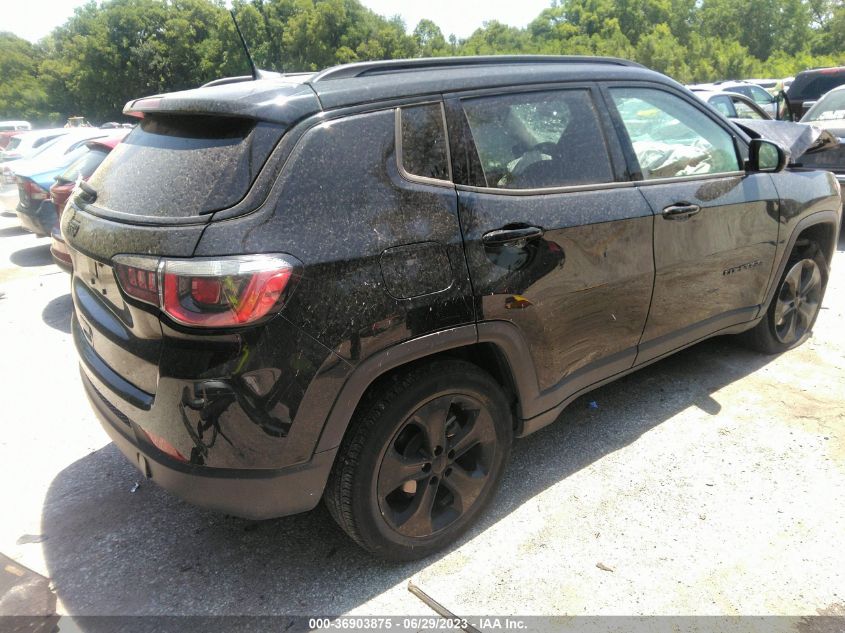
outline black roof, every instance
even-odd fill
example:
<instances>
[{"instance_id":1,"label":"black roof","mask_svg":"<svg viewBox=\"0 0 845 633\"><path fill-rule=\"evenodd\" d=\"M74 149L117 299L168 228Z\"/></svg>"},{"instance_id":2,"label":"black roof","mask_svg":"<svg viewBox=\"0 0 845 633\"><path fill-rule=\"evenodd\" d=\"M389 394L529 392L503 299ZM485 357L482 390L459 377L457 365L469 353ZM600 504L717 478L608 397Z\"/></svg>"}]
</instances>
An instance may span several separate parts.
<instances>
[{"instance_id":1,"label":"black roof","mask_svg":"<svg viewBox=\"0 0 845 633\"><path fill-rule=\"evenodd\" d=\"M678 85L671 79L627 60L599 57L548 56L487 56L375 61L341 65L312 74L302 73L288 74L264 73L257 79L247 76L214 81L200 88L129 101L123 111L188 113L242 116L286 124L318 111L406 97L436 95L448 92L518 85L551 83L563 80L572 81L639 79Z\"/></svg>"}]
</instances>

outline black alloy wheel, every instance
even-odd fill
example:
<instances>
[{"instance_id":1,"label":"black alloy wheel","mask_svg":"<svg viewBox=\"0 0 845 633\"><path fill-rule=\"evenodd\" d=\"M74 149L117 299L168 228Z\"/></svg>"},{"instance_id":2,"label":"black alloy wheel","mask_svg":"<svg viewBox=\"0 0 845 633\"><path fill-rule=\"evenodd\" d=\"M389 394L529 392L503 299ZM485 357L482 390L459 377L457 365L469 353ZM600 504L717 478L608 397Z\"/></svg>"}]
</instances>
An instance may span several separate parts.
<instances>
[{"instance_id":1,"label":"black alloy wheel","mask_svg":"<svg viewBox=\"0 0 845 633\"><path fill-rule=\"evenodd\" d=\"M820 309L823 284L821 271L815 260L807 258L796 262L787 272L778 291L774 315L774 328L777 339L785 345L791 345L798 341L808 333Z\"/></svg>"},{"instance_id":2,"label":"black alloy wheel","mask_svg":"<svg viewBox=\"0 0 845 633\"><path fill-rule=\"evenodd\" d=\"M509 456L513 433L513 413L501 386L486 372L470 362L455 359L429 362L390 376L371 390L358 407L341 445L323 495L327 508L343 530L362 547L380 557L392 560L412 560L422 558L453 543L474 521L494 495Z\"/></svg>"},{"instance_id":3,"label":"black alloy wheel","mask_svg":"<svg viewBox=\"0 0 845 633\"><path fill-rule=\"evenodd\" d=\"M828 276L828 269L824 255L817 245L811 242L795 250L787 263L773 297L767 308L764 316L753 328L742 334L743 339L752 348L765 354L778 354L799 346L811 335L812 329L819 314L826 287Z\"/></svg>"},{"instance_id":4,"label":"black alloy wheel","mask_svg":"<svg viewBox=\"0 0 845 633\"><path fill-rule=\"evenodd\" d=\"M468 394L449 394L435 398L418 409L405 421L388 446L382 458L377 481L379 507L386 520L394 530L407 537L425 537L436 533L450 525L472 506L488 481L496 449L497 439L492 417L483 404Z\"/></svg>"}]
</instances>

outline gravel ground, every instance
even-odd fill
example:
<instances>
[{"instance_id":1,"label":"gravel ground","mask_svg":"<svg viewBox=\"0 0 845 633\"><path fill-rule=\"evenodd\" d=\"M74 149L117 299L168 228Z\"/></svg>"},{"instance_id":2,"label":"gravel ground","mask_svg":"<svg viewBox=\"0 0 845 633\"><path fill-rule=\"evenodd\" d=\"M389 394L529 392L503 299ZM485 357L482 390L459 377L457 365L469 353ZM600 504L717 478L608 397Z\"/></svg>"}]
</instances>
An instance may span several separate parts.
<instances>
[{"instance_id":1,"label":"gravel ground","mask_svg":"<svg viewBox=\"0 0 845 633\"><path fill-rule=\"evenodd\" d=\"M518 443L499 497L477 526L448 552L414 564L394 565L371 560L341 533L322 506L308 514L256 523L211 513L186 504L148 483L131 493L138 476L101 431L82 393L69 331L69 278L50 262L49 241L21 231L12 213L13 195L0 195L0 320L2 405L0 443L0 552L51 581L58 614L113 615L432 614L406 587L409 579L457 614L588 615L786 615L845 614L845 333L845 243L841 238L825 303L812 341L780 357L762 357L725 338L707 341L573 402L558 423Z\"/></svg>"}]
</instances>

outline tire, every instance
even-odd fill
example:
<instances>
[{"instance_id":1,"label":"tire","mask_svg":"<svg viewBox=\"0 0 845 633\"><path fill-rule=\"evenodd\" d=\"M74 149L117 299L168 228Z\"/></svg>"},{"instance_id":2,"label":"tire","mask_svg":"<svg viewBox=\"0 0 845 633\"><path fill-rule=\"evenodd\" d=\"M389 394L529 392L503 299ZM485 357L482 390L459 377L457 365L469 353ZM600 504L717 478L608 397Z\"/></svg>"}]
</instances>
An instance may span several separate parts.
<instances>
[{"instance_id":1,"label":"tire","mask_svg":"<svg viewBox=\"0 0 845 633\"><path fill-rule=\"evenodd\" d=\"M491 376L473 364L458 360L443 360L421 365L387 379L360 404L342 443L323 496L332 517L355 542L374 555L387 560L406 561L423 558L455 541L474 521L494 495L509 457L512 440L512 414L500 386Z\"/></svg>"},{"instance_id":2,"label":"tire","mask_svg":"<svg viewBox=\"0 0 845 633\"><path fill-rule=\"evenodd\" d=\"M764 354L778 354L799 346L810 337L813 326L818 316L828 280L828 270L825 258L816 244L812 243L809 246L794 250L778 283L777 289L763 319L753 328L744 334L745 342L752 348Z\"/></svg>"}]
</instances>

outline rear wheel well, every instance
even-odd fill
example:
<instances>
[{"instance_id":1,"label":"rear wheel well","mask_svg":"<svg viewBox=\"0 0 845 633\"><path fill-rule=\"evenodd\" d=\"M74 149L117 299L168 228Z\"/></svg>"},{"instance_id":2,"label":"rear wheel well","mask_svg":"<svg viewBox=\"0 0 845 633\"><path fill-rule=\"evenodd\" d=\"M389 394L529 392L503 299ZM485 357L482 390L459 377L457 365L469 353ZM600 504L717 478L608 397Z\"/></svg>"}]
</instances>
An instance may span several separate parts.
<instances>
[{"instance_id":1,"label":"rear wheel well","mask_svg":"<svg viewBox=\"0 0 845 633\"><path fill-rule=\"evenodd\" d=\"M457 359L472 363L489 374L500 386L509 404L514 421L516 427L518 404L518 394L509 364L502 351L495 345L491 343L476 343L439 352L414 360L391 369L377 377L367 388L362 395L356 407L356 411L367 404L370 400L411 369L440 360Z\"/></svg>"}]
</instances>

